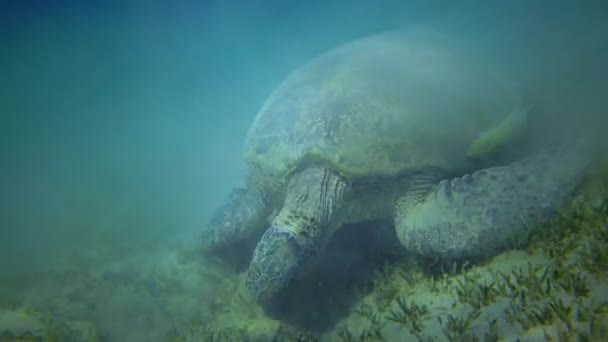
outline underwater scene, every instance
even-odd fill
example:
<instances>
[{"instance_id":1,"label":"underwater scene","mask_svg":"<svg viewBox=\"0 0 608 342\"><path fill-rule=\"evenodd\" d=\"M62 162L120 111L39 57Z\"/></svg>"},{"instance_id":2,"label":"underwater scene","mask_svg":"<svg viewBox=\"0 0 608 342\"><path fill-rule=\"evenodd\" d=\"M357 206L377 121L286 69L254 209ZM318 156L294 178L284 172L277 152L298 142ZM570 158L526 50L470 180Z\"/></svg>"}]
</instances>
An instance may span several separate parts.
<instances>
[{"instance_id":1,"label":"underwater scene","mask_svg":"<svg viewBox=\"0 0 608 342\"><path fill-rule=\"evenodd\" d=\"M162 0L52 1L0 0L0 289L0 342L7 341L173 341L400 341L608 341L608 46L608 5L600 1L486 1L358 0L170 1Z\"/></svg>"}]
</instances>

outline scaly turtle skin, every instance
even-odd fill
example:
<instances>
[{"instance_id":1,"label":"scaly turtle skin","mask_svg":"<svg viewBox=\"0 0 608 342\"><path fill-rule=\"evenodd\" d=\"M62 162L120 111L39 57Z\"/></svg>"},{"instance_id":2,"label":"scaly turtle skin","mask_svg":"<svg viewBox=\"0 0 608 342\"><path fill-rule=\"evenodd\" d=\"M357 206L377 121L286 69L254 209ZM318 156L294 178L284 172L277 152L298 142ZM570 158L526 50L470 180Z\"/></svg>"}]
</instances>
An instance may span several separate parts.
<instances>
[{"instance_id":1,"label":"scaly turtle skin","mask_svg":"<svg viewBox=\"0 0 608 342\"><path fill-rule=\"evenodd\" d=\"M496 165L495 154L523 137L527 113L516 88L481 54L435 32L418 30L408 32L399 30L372 36L341 46L322 55L296 70L277 88L260 110L249 131L244 150L247 167L246 189L236 189L203 230L203 246L209 251L227 248L234 242L266 229L254 252L247 276L246 285L261 302L269 299L304 272L316 261L333 233L346 223L377 219L393 218L399 241L408 249L434 257L467 257L495 252L509 244L513 235L519 235L544 220L564 201L580 180L590 156L577 145L550 152L530 148L529 155L504 161L504 166Z\"/></svg>"}]
</instances>

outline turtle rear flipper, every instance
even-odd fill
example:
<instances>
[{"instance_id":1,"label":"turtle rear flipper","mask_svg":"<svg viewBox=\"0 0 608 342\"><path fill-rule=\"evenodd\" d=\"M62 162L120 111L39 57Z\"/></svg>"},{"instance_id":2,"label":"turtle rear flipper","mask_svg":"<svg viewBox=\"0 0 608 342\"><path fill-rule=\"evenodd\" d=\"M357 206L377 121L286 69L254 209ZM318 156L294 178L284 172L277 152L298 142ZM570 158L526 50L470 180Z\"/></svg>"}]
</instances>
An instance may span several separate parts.
<instances>
[{"instance_id":1,"label":"turtle rear flipper","mask_svg":"<svg viewBox=\"0 0 608 342\"><path fill-rule=\"evenodd\" d=\"M472 142L467 151L467 157L474 159L480 159L489 155L493 155L503 148L509 145L523 134L528 120L528 116L529 108L518 107L495 125L489 129L480 133L477 139Z\"/></svg>"},{"instance_id":2,"label":"turtle rear flipper","mask_svg":"<svg viewBox=\"0 0 608 342\"><path fill-rule=\"evenodd\" d=\"M551 151L545 151L534 156L506 166L488 168L451 180L443 180L428 194L424 200L414 205L398 205L409 201L407 193L398 203L396 213L396 224L397 234L402 244L410 250L427 255L451 258L465 258L491 254L510 245L516 239L526 239L528 233L542 222L550 218L561 205L565 202L580 183L591 158L589 151L578 145L576 147L562 148Z\"/></svg>"}]
</instances>

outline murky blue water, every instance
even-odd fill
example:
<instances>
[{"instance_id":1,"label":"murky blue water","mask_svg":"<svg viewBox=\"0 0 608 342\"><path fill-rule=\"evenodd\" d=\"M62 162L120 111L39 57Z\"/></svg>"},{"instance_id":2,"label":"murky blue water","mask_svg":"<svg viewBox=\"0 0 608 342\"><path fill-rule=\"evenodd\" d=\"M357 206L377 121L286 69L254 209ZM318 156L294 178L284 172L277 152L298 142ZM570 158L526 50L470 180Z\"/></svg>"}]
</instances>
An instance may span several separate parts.
<instances>
[{"instance_id":1,"label":"murky blue water","mask_svg":"<svg viewBox=\"0 0 608 342\"><path fill-rule=\"evenodd\" d=\"M572 125L596 135L607 125L605 90L608 71L604 61L608 54L608 12L601 3L584 5L543 3L532 6L511 2L498 6L417 1L254 1L250 2L194 1L117 1L97 2L57 1L44 5L18 1L1 1L0 6L0 246L0 308L27 307L63 321L81 320L93 323L104 341L164 341L171 333L187 327L184 323L200 317L217 295L199 289L198 280L188 280L188 275L201 268L196 255L188 257L188 269L171 270L170 262L179 241L196 242L198 230L233 187L242 183L241 149L248 126L265 99L290 70L331 47L370 34L402 26L429 25L465 35L487 47L492 55L553 112L551 124L561 128ZM167 280L158 273L168 272Z\"/></svg>"}]
</instances>

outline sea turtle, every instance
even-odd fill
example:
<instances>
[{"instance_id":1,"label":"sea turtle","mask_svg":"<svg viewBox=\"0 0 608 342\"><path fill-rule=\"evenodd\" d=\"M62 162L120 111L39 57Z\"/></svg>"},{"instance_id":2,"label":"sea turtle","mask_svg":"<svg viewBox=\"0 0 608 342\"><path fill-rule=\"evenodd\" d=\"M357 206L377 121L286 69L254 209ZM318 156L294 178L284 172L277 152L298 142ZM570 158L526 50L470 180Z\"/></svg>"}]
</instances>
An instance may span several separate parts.
<instances>
[{"instance_id":1,"label":"sea turtle","mask_svg":"<svg viewBox=\"0 0 608 342\"><path fill-rule=\"evenodd\" d=\"M419 29L378 33L332 49L293 71L278 87L264 104L250 127L244 148L247 171L245 188L234 190L203 229L202 240L206 252L223 249L257 232L261 235L247 272L246 286L260 302L266 301L301 275L316 261L334 232L347 223L379 219L393 219L399 242L410 251L439 258L473 257L499 250L549 216L579 183L588 159L578 148L564 148L551 152L530 147L526 154L511 153L502 165L493 157L523 138L529 112L517 89L486 57L450 38L430 30Z\"/></svg>"}]
</instances>

